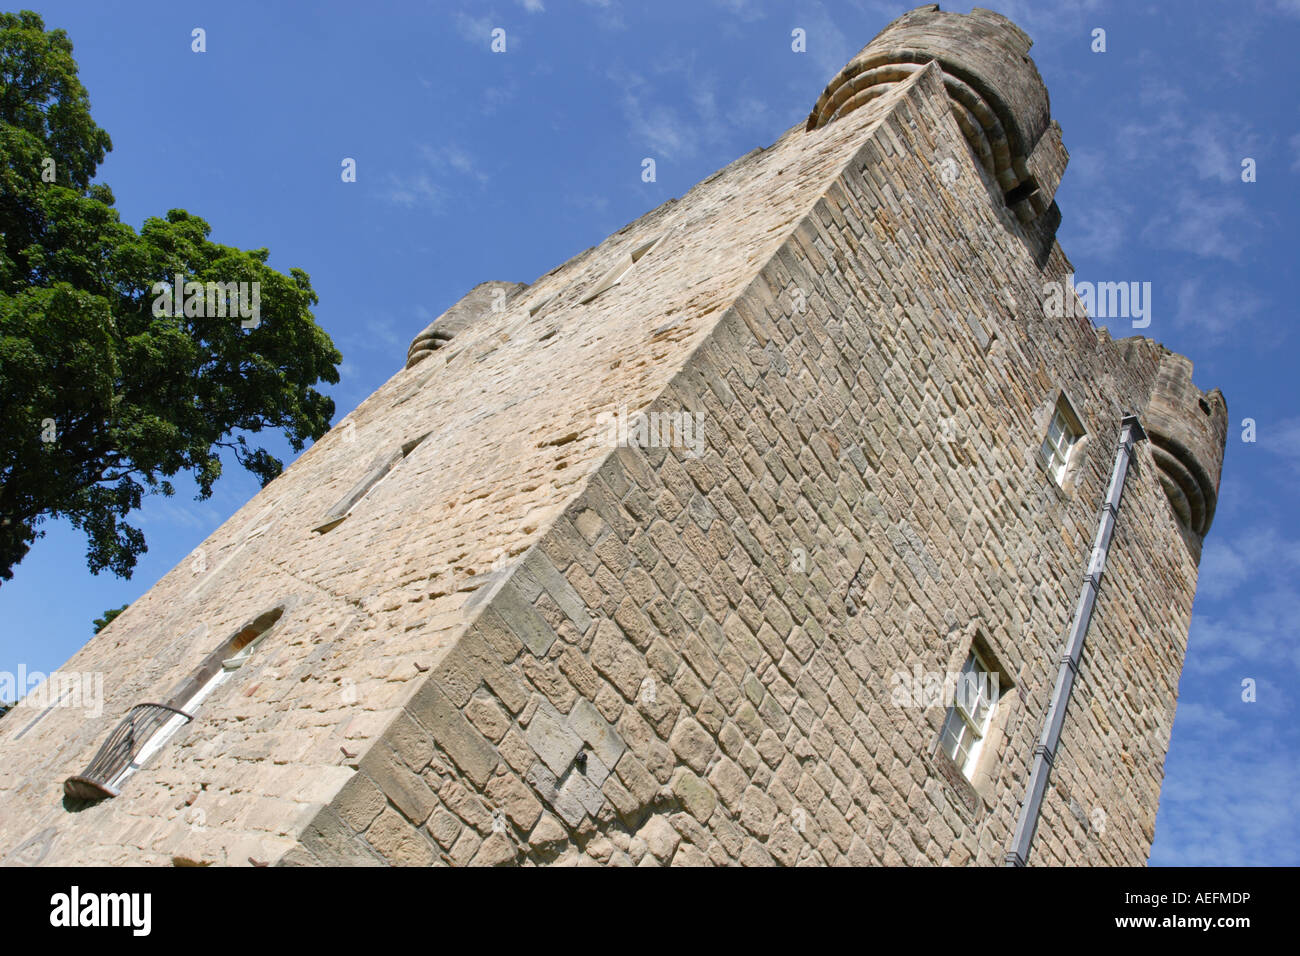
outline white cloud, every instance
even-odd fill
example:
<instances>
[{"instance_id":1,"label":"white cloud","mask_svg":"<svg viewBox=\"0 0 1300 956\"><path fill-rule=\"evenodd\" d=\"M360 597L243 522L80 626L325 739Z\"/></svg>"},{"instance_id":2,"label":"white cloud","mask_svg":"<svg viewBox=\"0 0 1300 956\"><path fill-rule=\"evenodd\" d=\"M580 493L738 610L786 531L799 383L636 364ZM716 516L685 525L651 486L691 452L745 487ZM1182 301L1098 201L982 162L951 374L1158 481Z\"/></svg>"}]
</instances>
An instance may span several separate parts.
<instances>
[{"instance_id":1,"label":"white cloud","mask_svg":"<svg viewBox=\"0 0 1300 956\"><path fill-rule=\"evenodd\" d=\"M1295 582L1300 578L1300 542L1285 536L1272 524L1262 524L1231 537L1209 536L1199 571L1197 606L1191 627L1151 860L1153 865L1296 865L1300 843L1300 767L1296 763L1296 702L1292 689L1300 675L1300 649L1289 621L1300 598ZM1243 699L1246 680L1254 682L1254 701Z\"/></svg>"},{"instance_id":2,"label":"white cloud","mask_svg":"<svg viewBox=\"0 0 1300 956\"><path fill-rule=\"evenodd\" d=\"M1208 287L1203 277L1197 276L1183 281L1175 288L1173 320L1182 327L1194 330L1204 336L1207 342L1215 342L1231 337L1242 337L1256 333L1258 326L1254 319L1261 313L1266 304L1263 298L1251 289L1234 283L1216 282Z\"/></svg>"},{"instance_id":3,"label":"white cloud","mask_svg":"<svg viewBox=\"0 0 1300 956\"><path fill-rule=\"evenodd\" d=\"M1265 450L1282 458L1290 464L1300 466L1300 418L1291 418L1273 422L1256 423L1256 440L1261 449Z\"/></svg>"},{"instance_id":4,"label":"white cloud","mask_svg":"<svg viewBox=\"0 0 1300 956\"><path fill-rule=\"evenodd\" d=\"M1171 773L1166 779L1151 860L1152 865L1212 866L1293 865L1300 861L1300 768L1286 752L1260 746L1225 752L1221 742L1228 736L1211 724L1186 741L1187 773ZM1184 706L1180 706L1176 724L1181 735Z\"/></svg>"},{"instance_id":5,"label":"white cloud","mask_svg":"<svg viewBox=\"0 0 1300 956\"><path fill-rule=\"evenodd\" d=\"M1071 253L1082 261L1089 259L1113 260L1118 256L1130 231L1129 223L1112 191L1103 186L1090 191L1087 208L1074 208L1063 229L1063 235L1069 237L1062 242L1067 243Z\"/></svg>"},{"instance_id":6,"label":"white cloud","mask_svg":"<svg viewBox=\"0 0 1300 956\"><path fill-rule=\"evenodd\" d=\"M385 351L398 346L405 346L409 344L409 336L404 336L396 330L394 320L390 317L371 317L364 322L365 332L364 341L365 347Z\"/></svg>"},{"instance_id":7,"label":"white cloud","mask_svg":"<svg viewBox=\"0 0 1300 956\"><path fill-rule=\"evenodd\" d=\"M408 208L422 207L439 211L458 187L457 180L470 179L481 185L486 184L490 178L481 168L473 155L455 144L444 144L436 147L425 144L417 149L423 168L404 173L388 173L383 180L384 198L391 203Z\"/></svg>"},{"instance_id":8,"label":"white cloud","mask_svg":"<svg viewBox=\"0 0 1300 956\"><path fill-rule=\"evenodd\" d=\"M761 132L770 133L771 113L766 104L750 93L729 83L720 84L713 74L695 69L694 60L682 58L654 65L653 79L640 72L618 69L608 71L608 79L623 91L621 103L630 138L641 155L661 159L688 159L704 151L734 156L753 147L753 137Z\"/></svg>"},{"instance_id":9,"label":"white cloud","mask_svg":"<svg viewBox=\"0 0 1300 956\"><path fill-rule=\"evenodd\" d=\"M1050 37L1075 35L1086 50L1091 35L1083 28L1106 27L1110 24L1099 20L1094 14L1102 8L1101 0L1058 0L1054 4L1040 0L1000 0L995 11L1005 16L1022 29L1032 38L1040 42ZM967 12L969 7L981 5L975 2L962 6L941 4L941 8ZM899 9L899 13L916 5L908 2ZM1037 56L1041 51L1036 47L1030 54Z\"/></svg>"},{"instance_id":10,"label":"white cloud","mask_svg":"<svg viewBox=\"0 0 1300 956\"><path fill-rule=\"evenodd\" d=\"M225 516L213 504L211 500L202 502L189 500L183 502L176 497L170 498L159 495L147 498L134 520L143 528L169 526L173 528L200 529L207 532L217 527Z\"/></svg>"},{"instance_id":11,"label":"white cloud","mask_svg":"<svg viewBox=\"0 0 1300 956\"><path fill-rule=\"evenodd\" d=\"M484 50L490 49L492 30L500 24L494 24L488 16L475 17L459 11L456 16L456 26L458 31L464 39L471 43L482 46Z\"/></svg>"},{"instance_id":12,"label":"white cloud","mask_svg":"<svg viewBox=\"0 0 1300 956\"><path fill-rule=\"evenodd\" d=\"M1187 93L1169 83L1165 77L1159 74L1146 74L1140 78L1138 85L1138 102L1144 106L1156 106L1168 109L1185 105L1188 100Z\"/></svg>"},{"instance_id":13,"label":"white cloud","mask_svg":"<svg viewBox=\"0 0 1300 956\"><path fill-rule=\"evenodd\" d=\"M648 155L663 158L674 158L694 156L700 137L708 135L707 125L697 117L689 118L677 109L651 101L652 94L645 79L638 74L624 74L620 79L625 89L622 105L631 138L643 144Z\"/></svg>"},{"instance_id":14,"label":"white cloud","mask_svg":"<svg viewBox=\"0 0 1300 956\"><path fill-rule=\"evenodd\" d=\"M1209 114L1192 127L1187 147L1193 167L1199 177L1232 184L1240 182L1243 157L1257 157L1260 143L1253 131L1240 121L1217 114Z\"/></svg>"},{"instance_id":15,"label":"white cloud","mask_svg":"<svg viewBox=\"0 0 1300 956\"><path fill-rule=\"evenodd\" d=\"M834 77L865 44L866 40L853 45L838 27L835 15L828 13L820 2L804 7L798 25L807 30L807 55L811 57L817 68L827 81Z\"/></svg>"},{"instance_id":16,"label":"white cloud","mask_svg":"<svg viewBox=\"0 0 1300 956\"><path fill-rule=\"evenodd\" d=\"M763 18L766 14L761 4L753 0L715 0L718 4L730 13L743 21L750 22Z\"/></svg>"},{"instance_id":17,"label":"white cloud","mask_svg":"<svg viewBox=\"0 0 1300 956\"><path fill-rule=\"evenodd\" d=\"M442 207L446 194L425 172L405 176L389 173L384 178L384 198L391 203L408 208L424 207L438 210Z\"/></svg>"},{"instance_id":18,"label":"white cloud","mask_svg":"<svg viewBox=\"0 0 1300 956\"><path fill-rule=\"evenodd\" d=\"M1228 614L1199 615L1193 619L1189 635L1186 669L1192 674L1220 674L1236 670L1240 676L1257 676L1261 673L1276 673L1278 669L1300 670L1300 649L1295 645L1294 634L1287 628L1285 615L1300 601L1300 591L1283 588L1239 595L1239 604Z\"/></svg>"},{"instance_id":19,"label":"white cloud","mask_svg":"<svg viewBox=\"0 0 1300 956\"><path fill-rule=\"evenodd\" d=\"M603 29L614 31L619 31L627 29L627 24L622 15L622 11L609 0L582 0L586 5L596 9L596 23Z\"/></svg>"},{"instance_id":20,"label":"white cloud","mask_svg":"<svg viewBox=\"0 0 1300 956\"><path fill-rule=\"evenodd\" d=\"M609 206L609 197L604 195L588 193L584 194L571 194L568 198L568 202L574 207L590 211L597 214L602 214L606 212Z\"/></svg>"},{"instance_id":21,"label":"white cloud","mask_svg":"<svg viewBox=\"0 0 1300 956\"><path fill-rule=\"evenodd\" d=\"M1179 188L1152 195L1154 210L1141 236L1150 245L1207 258L1239 262L1258 232L1258 217L1251 213L1241 179L1243 158L1260 156L1262 141L1250 124L1231 114L1205 111L1184 92L1158 77L1147 77L1139 86L1135 118L1117 127L1112 150L1127 178L1149 174L1162 182L1179 183Z\"/></svg>"},{"instance_id":22,"label":"white cloud","mask_svg":"<svg viewBox=\"0 0 1300 956\"><path fill-rule=\"evenodd\" d=\"M1107 160L1109 151L1099 147L1078 146L1070 150L1068 170L1076 185L1103 183L1107 182L1110 165Z\"/></svg>"},{"instance_id":23,"label":"white cloud","mask_svg":"<svg viewBox=\"0 0 1300 956\"><path fill-rule=\"evenodd\" d=\"M1198 179L1210 179L1227 184L1240 182L1241 160L1249 155L1257 158L1261 142L1254 130L1239 118L1221 113L1204 113L1181 92L1160 80L1143 84L1138 99L1140 105L1163 108L1157 115L1132 120L1119 127L1115 142L1126 165L1145 164L1158 166L1166 175L1188 167Z\"/></svg>"},{"instance_id":24,"label":"white cloud","mask_svg":"<svg viewBox=\"0 0 1300 956\"><path fill-rule=\"evenodd\" d=\"M1198 593L1206 598L1217 599L1230 595L1236 588L1249 578L1252 572L1251 552L1219 537L1210 537L1205 544L1198 576Z\"/></svg>"},{"instance_id":25,"label":"white cloud","mask_svg":"<svg viewBox=\"0 0 1300 956\"><path fill-rule=\"evenodd\" d=\"M1241 226L1254 222L1254 217L1244 200L1237 196L1197 189L1186 185L1177 192L1172 206L1156 212L1142 233L1144 239L1155 246L1189 253L1207 259L1220 258L1238 263L1251 238Z\"/></svg>"},{"instance_id":26,"label":"white cloud","mask_svg":"<svg viewBox=\"0 0 1300 956\"><path fill-rule=\"evenodd\" d=\"M1300 673L1300 647L1291 624L1293 609L1300 604L1300 592L1295 583L1300 577L1300 542L1281 535L1273 526L1255 528L1228 539L1211 535L1206 542L1198 577L1198 602L1189 633L1186 670L1197 674L1219 673L1236 668L1240 676L1283 675L1288 667ZM1293 430L1294 452L1300 458L1300 426ZM1245 673L1248 667L1256 668L1256 673ZM1211 603L1208 610L1202 609L1205 601Z\"/></svg>"},{"instance_id":27,"label":"white cloud","mask_svg":"<svg viewBox=\"0 0 1300 956\"><path fill-rule=\"evenodd\" d=\"M481 183L486 183L490 178L478 165L474 157L464 149L454 144L446 144L436 147L422 145L419 153L433 171L441 173L456 173L476 180Z\"/></svg>"}]
</instances>

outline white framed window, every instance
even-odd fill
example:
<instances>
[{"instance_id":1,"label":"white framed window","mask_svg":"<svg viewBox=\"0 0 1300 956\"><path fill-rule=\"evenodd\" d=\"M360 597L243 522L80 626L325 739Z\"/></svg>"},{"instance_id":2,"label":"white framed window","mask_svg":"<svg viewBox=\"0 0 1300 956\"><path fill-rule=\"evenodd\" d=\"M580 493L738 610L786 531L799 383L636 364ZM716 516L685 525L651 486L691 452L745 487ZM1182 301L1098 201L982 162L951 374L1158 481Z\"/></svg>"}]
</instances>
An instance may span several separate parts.
<instances>
[{"instance_id":1,"label":"white framed window","mask_svg":"<svg viewBox=\"0 0 1300 956\"><path fill-rule=\"evenodd\" d=\"M973 780L984 740L987 735L992 714L1000 695L999 672L973 647L956 681L951 705L948 710L940 737L940 747L968 780Z\"/></svg>"},{"instance_id":2,"label":"white framed window","mask_svg":"<svg viewBox=\"0 0 1300 956\"><path fill-rule=\"evenodd\" d=\"M1063 395L1059 398L1048 428L1048 433L1039 450L1040 456L1049 473L1058 485L1063 485L1072 452L1083 437L1084 429Z\"/></svg>"}]
</instances>

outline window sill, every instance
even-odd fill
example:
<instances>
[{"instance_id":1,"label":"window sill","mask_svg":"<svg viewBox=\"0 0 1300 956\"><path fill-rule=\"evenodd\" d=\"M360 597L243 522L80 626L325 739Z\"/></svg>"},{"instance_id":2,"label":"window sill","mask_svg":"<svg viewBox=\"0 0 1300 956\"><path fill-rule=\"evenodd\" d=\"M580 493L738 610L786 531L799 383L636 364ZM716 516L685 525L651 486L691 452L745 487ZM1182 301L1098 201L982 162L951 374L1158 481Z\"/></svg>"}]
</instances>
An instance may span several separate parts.
<instances>
[{"instance_id":1,"label":"window sill","mask_svg":"<svg viewBox=\"0 0 1300 956\"><path fill-rule=\"evenodd\" d=\"M926 758L932 771L944 784L944 793L963 819L970 825L977 824L989 807L987 803L950 757L936 746L933 752L929 753Z\"/></svg>"},{"instance_id":2,"label":"window sill","mask_svg":"<svg viewBox=\"0 0 1300 956\"><path fill-rule=\"evenodd\" d=\"M1047 484L1060 501L1067 504L1074 498L1073 485L1068 479L1064 484L1058 482L1051 472L1047 464L1040 453L1034 452L1033 461L1043 475L1047 480ZM1067 475L1069 470L1067 466Z\"/></svg>"}]
</instances>

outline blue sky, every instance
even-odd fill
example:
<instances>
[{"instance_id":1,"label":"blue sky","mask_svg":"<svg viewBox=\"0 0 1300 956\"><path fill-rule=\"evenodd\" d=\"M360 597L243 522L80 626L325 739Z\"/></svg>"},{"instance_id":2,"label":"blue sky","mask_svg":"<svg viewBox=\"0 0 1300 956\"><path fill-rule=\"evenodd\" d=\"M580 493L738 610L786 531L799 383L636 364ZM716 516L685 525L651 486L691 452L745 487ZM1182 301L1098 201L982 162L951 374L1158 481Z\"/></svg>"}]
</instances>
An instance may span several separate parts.
<instances>
[{"instance_id":1,"label":"blue sky","mask_svg":"<svg viewBox=\"0 0 1300 956\"><path fill-rule=\"evenodd\" d=\"M488 278L528 282L804 118L828 79L890 20L914 4L729 0L624 4L609 0L310 4L239 0L113 4L32 0L25 5L70 34L95 116L116 146L99 171L129 224L182 207L209 220L220 243L271 249L270 265L306 269L321 299L315 315L343 352L336 421L399 368L411 337L473 285ZM1297 407L1294 277L1300 177L1300 0L1165 3L984 1L1026 28L1072 158L1057 198L1064 215L1059 237L1080 279L1152 282L1151 336L1196 360L1196 383L1225 391L1231 420L1217 519L1207 542L1152 857L1152 864L1298 864L1300 855L1300 707L1286 687L1300 681L1300 646L1291 615L1300 603L1300 411ZM209 501L195 502L185 482L172 499L152 499L137 518L151 546L129 581L86 572L84 538L56 522L0 591L0 671L56 669L90 637L95 616L137 598L258 490L256 482L232 464ZM340 182L342 158L357 160L357 183ZM488 49L493 27L506 30L506 53ZM207 30L207 53L191 52L193 28ZM657 182L641 181L644 157L656 159ZM807 32L807 53L791 52L795 27ZM1244 157L1256 160L1257 182L1241 181ZM1106 53L1091 51L1095 28L1106 30ZM1257 441L1241 440L1245 417L1256 421ZM1241 701L1246 678L1257 681L1257 701Z\"/></svg>"}]
</instances>

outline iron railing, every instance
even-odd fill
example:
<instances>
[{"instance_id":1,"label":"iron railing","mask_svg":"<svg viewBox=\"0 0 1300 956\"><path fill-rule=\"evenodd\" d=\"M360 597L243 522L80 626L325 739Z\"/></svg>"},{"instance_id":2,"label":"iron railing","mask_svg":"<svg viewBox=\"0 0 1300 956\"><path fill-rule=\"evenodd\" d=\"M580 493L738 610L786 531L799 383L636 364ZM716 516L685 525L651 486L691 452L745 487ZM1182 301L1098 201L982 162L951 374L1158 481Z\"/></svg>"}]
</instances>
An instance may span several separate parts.
<instances>
[{"instance_id":1,"label":"iron railing","mask_svg":"<svg viewBox=\"0 0 1300 956\"><path fill-rule=\"evenodd\" d=\"M177 714L189 721L193 716L173 706L156 703L141 703L132 707L128 714L116 727L94 757L84 772L65 779L63 787L66 796L81 799L96 800L119 795L112 784L131 763L152 736Z\"/></svg>"}]
</instances>

